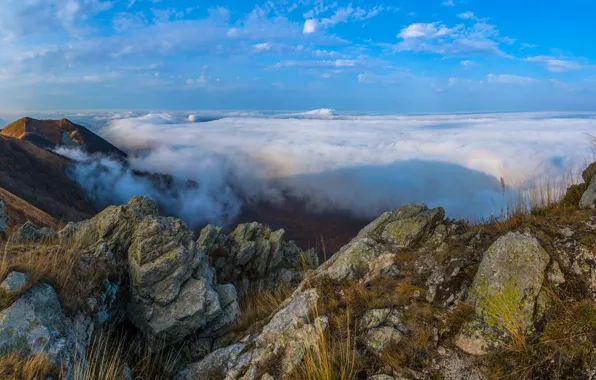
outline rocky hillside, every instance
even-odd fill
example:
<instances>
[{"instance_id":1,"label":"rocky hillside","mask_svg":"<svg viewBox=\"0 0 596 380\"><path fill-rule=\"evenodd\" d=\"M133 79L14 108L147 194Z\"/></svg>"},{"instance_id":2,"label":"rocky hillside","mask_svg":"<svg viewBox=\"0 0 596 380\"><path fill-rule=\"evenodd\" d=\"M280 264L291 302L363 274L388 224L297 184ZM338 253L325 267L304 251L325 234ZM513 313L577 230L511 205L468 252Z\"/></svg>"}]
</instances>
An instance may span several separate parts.
<instances>
[{"instance_id":1,"label":"rocky hillside","mask_svg":"<svg viewBox=\"0 0 596 380\"><path fill-rule=\"evenodd\" d=\"M112 155L126 158L126 154L105 140L101 138L84 127L74 123L67 119L55 120L38 120L26 117L9 124L0 131L0 134L30 142L44 149L53 149L60 146L75 147L79 147L90 153L101 153L107 155Z\"/></svg>"},{"instance_id":2,"label":"rocky hillside","mask_svg":"<svg viewBox=\"0 0 596 380\"><path fill-rule=\"evenodd\" d=\"M228 235L216 226L206 226L197 238L179 219L160 217L152 200L134 197L127 205L108 208L91 219L69 224L61 230L37 229L28 222L4 242L0 290L0 374L4 378L126 379L374 379L594 379L596 372L596 177L591 169L584 173L585 184L572 188L563 203L486 225L475 226L445 218L443 209L411 204L379 216L321 266L312 251L303 252L285 238L283 230L275 231L256 223L242 224Z\"/></svg>"}]
</instances>

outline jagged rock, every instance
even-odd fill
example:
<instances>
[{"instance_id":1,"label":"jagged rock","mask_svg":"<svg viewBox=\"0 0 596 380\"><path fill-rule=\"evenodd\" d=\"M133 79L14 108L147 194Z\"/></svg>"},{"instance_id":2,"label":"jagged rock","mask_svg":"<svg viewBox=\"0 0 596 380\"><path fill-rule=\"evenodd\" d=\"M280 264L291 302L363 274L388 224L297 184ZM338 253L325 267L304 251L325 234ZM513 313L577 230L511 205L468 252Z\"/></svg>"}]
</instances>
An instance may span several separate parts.
<instances>
[{"instance_id":1,"label":"jagged rock","mask_svg":"<svg viewBox=\"0 0 596 380\"><path fill-rule=\"evenodd\" d=\"M406 205L396 211L385 213L367 226L348 244L344 247L315 272L319 275L325 275L335 280L346 279L352 280L361 278L372 270L379 256L389 253L398 253L399 250L413 247L433 233L435 228L443 221L445 211L441 208L429 209L424 205Z\"/></svg>"},{"instance_id":2,"label":"jagged rock","mask_svg":"<svg viewBox=\"0 0 596 380\"><path fill-rule=\"evenodd\" d=\"M468 296L468 301L474 305L477 320L466 324L456 339L456 345L465 352L475 355L484 355L499 346L506 331L512 327L529 333L533 325L536 301L544 280L546 268L550 260L549 256L534 237L528 234L516 233L511 232L501 237L486 251L478 269Z\"/></svg>"},{"instance_id":3,"label":"jagged rock","mask_svg":"<svg viewBox=\"0 0 596 380\"><path fill-rule=\"evenodd\" d=\"M596 208L596 176L592 176L591 180L587 188L580 199L579 208L584 209L592 209Z\"/></svg>"},{"instance_id":4,"label":"jagged rock","mask_svg":"<svg viewBox=\"0 0 596 380\"><path fill-rule=\"evenodd\" d=\"M129 300L127 310L128 317L150 342L160 341L167 345L183 339L191 334L219 330L235 319L238 312L237 301L233 299L234 293L227 289L221 293L225 298L225 305L221 305L219 293L215 290L215 276L205 255L197 251L193 234L180 219L159 217L155 204L147 198L135 197L126 205L108 208L90 220L68 225L59 233L61 240L91 247L112 257L114 261L128 265L130 280Z\"/></svg>"},{"instance_id":5,"label":"jagged rock","mask_svg":"<svg viewBox=\"0 0 596 380\"><path fill-rule=\"evenodd\" d=\"M366 330L379 327L380 326L388 326L396 328L406 334L408 331L402 321L402 316L400 312L394 309L373 309L366 312L362 318L360 324L361 329Z\"/></svg>"},{"instance_id":6,"label":"jagged rock","mask_svg":"<svg viewBox=\"0 0 596 380\"><path fill-rule=\"evenodd\" d=\"M11 272L1 284L0 282L0 288L4 291L6 295L11 296L15 295L19 292L28 284L29 280L28 276L26 274L19 272Z\"/></svg>"},{"instance_id":7,"label":"jagged rock","mask_svg":"<svg viewBox=\"0 0 596 380\"><path fill-rule=\"evenodd\" d=\"M240 283L241 279L247 287L249 283L255 286L275 286L281 281L292 281L299 276L294 273L302 267L302 254L299 248L292 242L285 242L284 237L285 233L284 229L272 232L267 226L256 223L240 224L230 235L223 234L221 228L209 225L203 229L197 243L199 251L204 252L211 257L218 275L218 279L223 282L231 282ZM313 252L305 252L306 265L318 265L318 260Z\"/></svg>"},{"instance_id":8,"label":"jagged rock","mask_svg":"<svg viewBox=\"0 0 596 380\"><path fill-rule=\"evenodd\" d=\"M44 353L54 365L69 368L74 358L80 359L80 355L85 349L89 336L89 326L82 317L74 323L64 315L56 294L53 288L49 285L41 283L37 285L25 293L8 308L0 312L0 352L16 352L26 355L38 353Z\"/></svg>"},{"instance_id":9,"label":"jagged rock","mask_svg":"<svg viewBox=\"0 0 596 380\"><path fill-rule=\"evenodd\" d=\"M250 361L251 357L250 351L247 355L242 355L248 347L244 344L239 343L226 347L220 349L213 352L199 362L191 365L178 375L176 379L196 379L220 376L225 376L234 369L239 370L246 368Z\"/></svg>"},{"instance_id":10,"label":"jagged rock","mask_svg":"<svg viewBox=\"0 0 596 380\"><path fill-rule=\"evenodd\" d=\"M53 229L45 227L38 229L29 221L21 226L13 237L13 242L18 243L44 242L48 242L53 240L57 237L57 233Z\"/></svg>"},{"instance_id":11,"label":"jagged rock","mask_svg":"<svg viewBox=\"0 0 596 380\"><path fill-rule=\"evenodd\" d=\"M9 219L5 212L5 207L4 203L1 199L0 202L0 237L4 237L5 238L8 232L8 227L9 229L8 222Z\"/></svg>"}]
</instances>

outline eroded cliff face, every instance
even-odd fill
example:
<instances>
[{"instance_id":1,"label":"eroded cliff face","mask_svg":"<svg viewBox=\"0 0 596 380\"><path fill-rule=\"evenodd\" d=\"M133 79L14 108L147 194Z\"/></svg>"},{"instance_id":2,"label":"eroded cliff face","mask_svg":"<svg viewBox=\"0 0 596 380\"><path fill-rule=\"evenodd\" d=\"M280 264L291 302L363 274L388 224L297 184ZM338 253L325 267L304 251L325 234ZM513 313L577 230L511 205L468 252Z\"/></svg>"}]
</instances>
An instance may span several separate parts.
<instances>
[{"instance_id":1,"label":"eroded cliff face","mask_svg":"<svg viewBox=\"0 0 596 380\"><path fill-rule=\"evenodd\" d=\"M242 224L228 236L215 226L207 226L197 239L181 220L159 216L154 203L147 198L135 197L126 205L108 208L90 220L69 224L59 232L28 225L16 231L19 247L66 246L77 259L72 271L100 277L78 308L64 310L64 288L56 292L46 279L16 270L17 256L11 256L0 291L7 296L0 315L0 346L3 352L17 351L25 356L43 352L68 378L87 355L89 338L129 320L136 330L135 345L182 352L174 377L181 379L300 379L325 378L324 370L345 379L358 378L383 379L412 378L479 379L519 375L523 378L592 378L596 373L596 218L593 208L581 209L591 187L586 184L575 205L558 206L536 215L481 226L445 219L444 210L411 204L380 216L318 268L315 256L284 240L284 230L273 231L257 223ZM242 329L235 321L244 314L239 294L249 298L283 285L293 292L269 314Z\"/></svg>"}]
</instances>

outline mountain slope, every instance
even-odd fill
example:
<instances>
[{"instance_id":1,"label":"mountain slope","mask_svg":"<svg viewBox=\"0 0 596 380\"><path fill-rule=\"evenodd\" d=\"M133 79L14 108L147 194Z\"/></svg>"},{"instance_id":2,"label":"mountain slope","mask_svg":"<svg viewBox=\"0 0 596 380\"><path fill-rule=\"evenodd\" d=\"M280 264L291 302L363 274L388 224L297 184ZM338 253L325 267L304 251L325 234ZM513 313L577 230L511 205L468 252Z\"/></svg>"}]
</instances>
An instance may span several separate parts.
<instances>
[{"instance_id":1,"label":"mountain slope","mask_svg":"<svg viewBox=\"0 0 596 380\"><path fill-rule=\"evenodd\" d=\"M40 148L32 143L14 138L0 135L0 187L20 198L46 213L59 220L79 220L93 215L95 211L94 207L87 201L83 190L72 180L67 176L67 169L70 163L68 159L52 152Z\"/></svg>"},{"instance_id":2,"label":"mountain slope","mask_svg":"<svg viewBox=\"0 0 596 380\"><path fill-rule=\"evenodd\" d=\"M102 153L126 158L126 154L110 143L95 134L86 128L76 124L67 119L57 120L38 120L26 117L12 123L0 130L0 134L28 141L44 149L52 149L58 146L76 146L83 147L88 153Z\"/></svg>"},{"instance_id":3,"label":"mountain slope","mask_svg":"<svg viewBox=\"0 0 596 380\"><path fill-rule=\"evenodd\" d=\"M10 218L8 222L10 226L18 226L30 221L37 227L42 227L57 228L59 225L55 218L6 190L0 187L0 200L4 201L6 209L6 214L10 216Z\"/></svg>"}]
</instances>

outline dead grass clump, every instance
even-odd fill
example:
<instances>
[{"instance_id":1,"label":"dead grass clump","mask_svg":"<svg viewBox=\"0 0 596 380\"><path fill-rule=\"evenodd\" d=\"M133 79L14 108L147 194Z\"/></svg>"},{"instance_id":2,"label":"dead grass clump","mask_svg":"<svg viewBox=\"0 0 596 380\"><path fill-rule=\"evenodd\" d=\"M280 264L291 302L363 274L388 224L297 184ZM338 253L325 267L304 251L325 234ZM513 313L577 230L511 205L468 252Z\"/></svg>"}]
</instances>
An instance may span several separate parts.
<instances>
[{"instance_id":1,"label":"dead grass clump","mask_svg":"<svg viewBox=\"0 0 596 380\"><path fill-rule=\"evenodd\" d=\"M490 358L489 364L496 378L521 379L557 379L580 378L585 377L585 371L593 365L593 356L596 343L596 306L592 300L586 300L568 303L563 302L552 293L553 301L550 308L546 314L544 328L540 331L530 340L526 342L526 347L523 351L514 345L508 345L505 350Z\"/></svg>"},{"instance_id":2,"label":"dead grass clump","mask_svg":"<svg viewBox=\"0 0 596 380\"><path fill-rule=\"evenodd\" d=\"M141 350L133 340L129 340L125 334L105 334L95 335L88 347L86 361L75 362L74 380L121 380L127 374L136 379L151 380L157 380L171 378L175 375L179 356L173 351L164 349L164 344L153 347L145 345Z\"/></svg>"},{"instance_id":3,"label":"dead grass clump","mask_svg":"<svg viewBox=\"0 0 596 380\"><path fill-rule=\"evenodd\" d=\"M36 355L25 358L16 352L5 356L0 357L0 378L8 380L37 380L56 376L56 371L54 371L51 364L45 355Z\"/></svg>"},{"instance_id":4,"label":"dead grass clump","mask_svg":"<svg viewBox=\"0 0 596 380\"><path fill-rule=\"evenodd\" d=\"M362 364L356 345L353 323L350 312L344 314L345 320L340 324L346 328L341 331L332 331L328 328L324 329L319 319L314 319L314 333L305 342L306 347L303 365L297 369L291 378L299 380L349 380L356 379Z\"/></svg>"},{"instance_id":5,"label":"dead grass clump","mask_svg":"<svg viewBox=\"0 0 596 380\"><path fill-rule=\"evenodd\" d=\"M81 261L82 251L69 245L46 242L18 245L12 245L9 240L0 253L0 279L4 279L10 272L15 271L26 273L29 278L29 288L40 282L46 282L53 286L57 293L64 309L68 314L73 315L85 306L85 302L102 284L109 275L110 271L106 264L100 261L83 266ZM11 301L3 298L3 307L8 306Z\"/></svg>"},{"instance_id":6,"label":"dead grass clump","mask_svg":"<svg viewBox=\"0 0 596 380\"><path fill-rule=\"evenodd\" d=\"M290 286L279 286L273 289L252 289L242 296L240 302L240 315L234 327L234 331L243 332L255 324L255 323L264 319L271 315L281 304L285 300L291 295L294 289Z\"/></svg>"}]
</instances>

